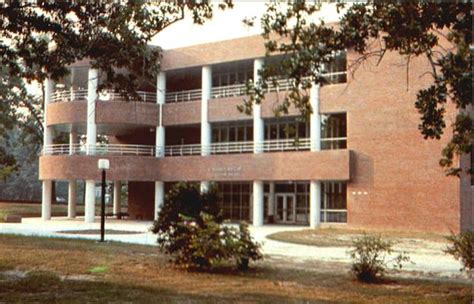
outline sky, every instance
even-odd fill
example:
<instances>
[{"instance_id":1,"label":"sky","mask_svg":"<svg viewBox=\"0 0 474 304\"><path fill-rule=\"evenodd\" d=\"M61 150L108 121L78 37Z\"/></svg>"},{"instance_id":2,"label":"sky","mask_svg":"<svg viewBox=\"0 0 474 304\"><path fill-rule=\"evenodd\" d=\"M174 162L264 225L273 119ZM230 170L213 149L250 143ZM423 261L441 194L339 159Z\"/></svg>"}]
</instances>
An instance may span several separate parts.
<instances>
[{"instance_id":1,"label":"sky","mask_svg":"<svg viewBox=\"0 0 474 304\"><path fill-rule=\"evenodd\" d=\"M246 17L255 17L260 18L265 11L265 1L242 1L234 0L234 8L223 11L216 8L218 4L215 4L214 15L212 19L207 21L204 25L195 25L189 16L183 20L176 23L167 28L154 37L150 44L160 46L164 49L171 49L212 42L233 39L246 36L257 35L261 33L260 22L257 20L254 27L250 28L243 24L242 20ZM325 3L322 7L320 11L314 15L314 20L316 21L323 17L326 22L333 22L338 20L338 16L335 4Z\"/></svg>"},{"instance_id":2,"label":"sky","mask_svg":"<svg viewBox=\"0 0 474 304\"><path fill-rule=\"evenodd\" d=\"M217 4L221 1L214 1L214 14L212 19L206 21L204 25L199 25L193 24L192 19L189 14L182 20L170 26L155 36L149 44L161 46L165 50L231 39L260 34L262 31L260 25L259 19L265 11L267 1L234 0L234 8L223 11L217 8ZM335 3L324 3L320 11L314 14L313 21L318 22L322 17L326 23L338 21L338 16ZM40 94L39 86L36 82L26 86L29 93L35 95ZM251 27L246 26L242 21L247 17L256 17L255 26Z\"/></svg>"}]
</instances>

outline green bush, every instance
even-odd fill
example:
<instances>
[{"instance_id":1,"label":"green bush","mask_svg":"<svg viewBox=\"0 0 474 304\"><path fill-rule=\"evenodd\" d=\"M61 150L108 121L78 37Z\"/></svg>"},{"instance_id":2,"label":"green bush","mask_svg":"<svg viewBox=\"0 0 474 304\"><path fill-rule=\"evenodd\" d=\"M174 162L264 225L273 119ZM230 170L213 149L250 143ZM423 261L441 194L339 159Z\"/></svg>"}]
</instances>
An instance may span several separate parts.
<instances>
[{"instance_id":1,"label":"green bush","mask_svg":"<svg viewBox=\"0 0 474 304\"><path fill-rule=\"evenodd\" d=\"M469 271L473 269L473 250L474 236L474 232L470 231L460 232L457 236L454 232L452 235L445 237L450 243L444 252L453 256L453 257L461 262L463 266L459 271Z\"/></svg>"},{"instance_id":2,"label":"green bush","mask_svg":"<svg viewBox=\"0 0 474 304\"><path fill-rule=\"evenodd\" d=\"M180 240L180 235L186 232L186 227L177 224L185 217L190 221L195 221L202 225L200 214L203 212L214 217L216 222L221 223L223 219L218 206L218 193L216 188L211 187L207 193L201 193L199 185L192 183L178 183L166 194L164 203L158 215L158 220L154 222L151 231L159 236L157 240L159 246L165 253L172 254L177 250L180 250L185 244L184 240Z\"/></svg>"},{"instance_id":3,"label":"green bush","mask_svg":"<svg viewBox=\"0 0 474 304\"><path fill-rule=\"evenodd\" d=\"M352 260L351 272L358 281L369 283L375 282L383 277L387 272L389 263L393 263L393 266L402 269L402 263L410 260L408 256L403 253L399 253L395 258L391 259L388 256L396 252L393 249L393 242L384 240L379 236L373 236L363 235L365 236L353 240L352 245L353 248L349 251L350 256Z\"/></svg>"},{"instance_id":4,"label":"green bush","mask_svg":"<svg viewBox=\"0 0 474 304\"><path fill-rule=\"evenodd\" d=\"M247 270L250 260L257 260L262 258L260 251L260 245L254 242L251 237L246 224L241 224L239 229L216 222L213 216L203 213L199 222L189 218L184 217L176 224L181 234L172 234L168 236L168 245L174 248L172 254L168 248L162 247L164 251L172 255L174 263L186 269L209 270L221 265L225 262L235 261L236 265L239 270Z\"/></svg>"},{"instance_id":5,"label":"green bush","mask_svg":"<svg viewBox=\"0 0 474 304\"><path fill-rule=\"evenodd\" d=\"M235 261L239 270L247 270L249 261L261 259L260 245L254 242L250 235L247 224L243 223L237 228L224 225L220 210L217 205L218 194L215 188L211 188L207 193L201 193L198 185L190 184L177 184L166 196L164 205L160 211L158 220L154 224L151 230L157 235L157 241L161 251L173 257L174 263L186 269L208 270L224 262Z\"/></svg>"},{"instance_id":6,"label":"green bush","mask_svg":"<svg viewBox=\"0 0 474 304\"><path fill-rule=\"evenodd\" d=\"M235 258L237 266L239 270L246 271L249 265L249 261L255 261L263 258L260 249L260 244L254 242L249 230L247 222L241 222L239 226L238 235L233 239L237 240L234 244L233 253L233 257Z\"/></svg>"}]
</instances>

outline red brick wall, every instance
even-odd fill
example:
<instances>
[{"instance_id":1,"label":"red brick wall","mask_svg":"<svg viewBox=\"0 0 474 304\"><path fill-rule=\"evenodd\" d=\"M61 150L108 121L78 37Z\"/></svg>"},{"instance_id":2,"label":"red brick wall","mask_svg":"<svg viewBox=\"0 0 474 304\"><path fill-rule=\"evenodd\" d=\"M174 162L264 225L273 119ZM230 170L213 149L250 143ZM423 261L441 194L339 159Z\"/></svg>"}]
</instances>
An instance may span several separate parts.
<instances>
[{"instance_id":1,"label":"red brick wall","mask_svg":"<svg viewBox=\"0 0 474 304\"><path fill-rule=\"evenodd\" d=\"M444 232L460 230L460 179L446 176L438 164L442 149L447 142L450 132L440 140L424 140L418 129L420 118L414 106L418 90L428 85L432 80L429 75L420 76L429 68L427 62L421 58L411 60L408 84L404 58L389 52L378 66L369 64L356 71L355 76L347 85L326 86L321 89L321 112L347 111L348 141L348 149L354 151L353 178L348 185L348 224L353 227L434 231ZM448 108L448 117L454 114L454 109ZM350 54L349 63L357 54Z\"/></svg>"},{"instance_id":2,"label":"red brick wall","mask_svg":"<svg viewBox=\"0 0 474 304\"><path fill-rule=\"evenodd\" d=\"M154 220L154 182L134 182L130 181L128 184L128 213L130 214L130 218L133 219Z\"/></svg>"}]
</instances>

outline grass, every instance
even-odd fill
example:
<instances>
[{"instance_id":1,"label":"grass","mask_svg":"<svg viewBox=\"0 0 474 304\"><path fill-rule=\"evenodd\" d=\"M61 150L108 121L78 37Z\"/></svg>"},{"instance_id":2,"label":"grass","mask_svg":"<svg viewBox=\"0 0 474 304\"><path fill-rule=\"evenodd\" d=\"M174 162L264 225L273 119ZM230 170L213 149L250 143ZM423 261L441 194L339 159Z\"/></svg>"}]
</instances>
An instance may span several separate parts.
<instances>
[{"instance_id":1,"label":"grass","mask_svg":"<svg viewBox=\"0 0 474 304\"><path fill-rule=\"evenodd\" d=\"M306 229L295 231L282 231L266 236L270 239L284 242L325 247L344 247L351 246L353 238L362 236L364 233L368 235L380 235L385 239L391 240L397 242L411 240L427 241L441 243L446 243L446 239L444 235L420 232L386 231L367 231L355 229L337 228L323 228L321 229Z\"/></svg>"},{"instance_id":2,"label":"grass","mask_svg":"<svg viewBox=\"0 0 474 304\"><path fill-rule=\"evenodd\" d=\"M0 221L1 223L6 215L19 215L23 217L41 217L41 204L37 203L24 203L4 202L0 202ZM67 216L67 204L53 204L51 212L52 212L52 216ZM84 205L77 205L76 209L77 215L81 216L84 215ZM106 206L106 213L110 213L114 211L112 206ZM98 214L100 211L100 205L96 203L96 213Z\"/></svg>"},{"instance_id":3,"label":"grass","mask_svg":"<svg viewBox=\"0 0 474 304\"><path fill-rule=\"evenodd\" d=\"M382 284L366 285L353 281L348 274L346 265L330 262L308 262L303 265L286 259L269 258L259 263L250 272L245 274L233 271L222 271L211 274L207 273L186 272L169 265L167 257L159 253L156 247L111 242L103 244L85 240L55 239L6 235L0 235L0 266L4 264L3 269L13 269L17 272L24 275L15 280L7 280L0 278L0 302L81 303L104 303L108 302L147 303L228 303L232 302L247 303L339 303L343 302L358 303L470 303L471 285L462 283L400 279Z\"/></svg>"}]
</instances>

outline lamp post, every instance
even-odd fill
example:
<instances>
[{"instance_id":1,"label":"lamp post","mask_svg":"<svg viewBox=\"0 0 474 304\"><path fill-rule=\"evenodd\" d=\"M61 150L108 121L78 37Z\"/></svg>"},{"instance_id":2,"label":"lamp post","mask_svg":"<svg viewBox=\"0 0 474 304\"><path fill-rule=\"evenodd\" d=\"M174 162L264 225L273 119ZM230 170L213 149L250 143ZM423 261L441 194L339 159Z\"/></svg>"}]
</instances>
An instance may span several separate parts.
<instances>
[{"instance_id":1,"label":"lamp post","mask_svg":"<svg viewBox=\"0 0 474 304\"><path fill-rule=\"evenodd\" d=\"M106 170L108 170L110 166L110 163L108 159L99 159L98 162L98 166L99 170L102 170L102 174L101 195L101 237L100 242L104 242L105 230L105 194L106 174Z\"/></svg>"}]
</instances>

